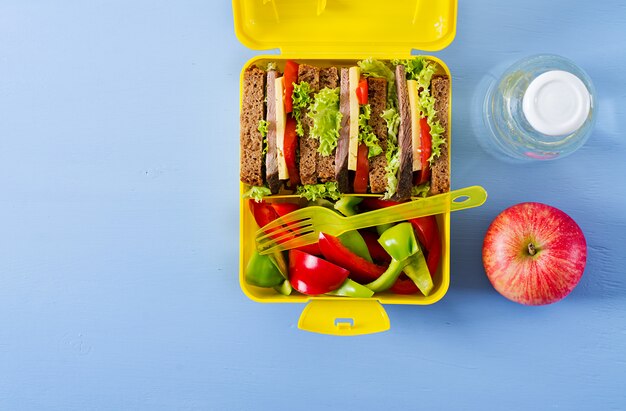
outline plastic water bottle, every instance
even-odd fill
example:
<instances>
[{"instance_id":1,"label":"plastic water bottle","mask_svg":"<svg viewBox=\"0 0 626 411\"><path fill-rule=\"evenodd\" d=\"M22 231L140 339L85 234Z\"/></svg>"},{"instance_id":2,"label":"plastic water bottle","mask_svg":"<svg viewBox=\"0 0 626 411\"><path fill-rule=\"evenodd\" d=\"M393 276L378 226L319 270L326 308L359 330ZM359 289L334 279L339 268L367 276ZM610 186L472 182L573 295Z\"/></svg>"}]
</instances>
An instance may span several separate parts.
<instances>
[{"instance_id":1,"label":"plastic water bottle","mask_svg":"<svg viewBox=\"0 0 626 411\"><path fill-rule=\"evenodd\" d=\"M564 157L574 152L584 144L592 131L596 116L597 106L594 87L588 75L572 61L556 55L534 55L521 60L509 67L490 87L486 93L482 112L485 134L481 143L489 146L491 152L517 161L550 160Z\"/></svg>"}]
</instances>

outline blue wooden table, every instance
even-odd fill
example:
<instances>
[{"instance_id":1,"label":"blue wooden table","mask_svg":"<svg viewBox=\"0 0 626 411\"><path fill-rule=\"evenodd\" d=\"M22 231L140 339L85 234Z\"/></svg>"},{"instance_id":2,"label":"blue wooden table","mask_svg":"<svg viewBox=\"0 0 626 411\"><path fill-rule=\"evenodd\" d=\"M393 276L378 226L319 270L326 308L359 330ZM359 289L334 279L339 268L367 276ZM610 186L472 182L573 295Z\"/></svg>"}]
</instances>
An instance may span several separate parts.
<instances>
[{"instance_id":1,"label":"blue wooden table","mask_svg":"<svg viewBox=\"0 0 626 411\"><path fill-rule=\"evenodd\" d=\"M584 2L527 0L522 2L460 1L456 39L447 49L433 54L445 60L453 74L453 188L481 184L491 195L483 207L452 215L451 287L443 300L431 306L389 306L390 332L350 339L305 333L295 326L303 305L263 305L248 300L238 286L238 92L240 67L258 52L246 49L234 36L231 3L202 1L73 1L35 2L4 0L0 9L0 410L147 410L416 409L493 410L497 409L626 410L626 122L626 8L621 1ZM540 51L571 57L588 72L596 85L600 109L596 129L587 144L573 156L554 162L515 166L495 159L479 148L472 126L478 84L494 67ZM580 285L563 301L546 307L524 307L508 301L494 291L481 268L481 243L489 222L505 207L524 201L540 201L563 209L579 223L588 239L588 264Z\"/></svg>"}]
</instances>

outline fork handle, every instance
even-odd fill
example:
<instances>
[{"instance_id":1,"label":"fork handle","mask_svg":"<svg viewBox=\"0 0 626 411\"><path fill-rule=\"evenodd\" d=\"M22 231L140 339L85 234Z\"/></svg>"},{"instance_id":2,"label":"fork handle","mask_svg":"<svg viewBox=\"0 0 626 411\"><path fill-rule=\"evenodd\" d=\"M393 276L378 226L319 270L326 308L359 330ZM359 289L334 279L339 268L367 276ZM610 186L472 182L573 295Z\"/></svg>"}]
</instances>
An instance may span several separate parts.
<instances>
[{"instance_id":1,"label":"fork handle","mask_svg":"<svg viewBox=\"0 0 626 411\"><path fill-rule=\"evenodd\" d=\"M445 213L480 206L486 201L487 193L482 186L471 186L460 189L389 207L360 214L345 219L346 226L350 226L346 231L374 226L401 221L409 219Z\"/></svg>"}]
</instances>

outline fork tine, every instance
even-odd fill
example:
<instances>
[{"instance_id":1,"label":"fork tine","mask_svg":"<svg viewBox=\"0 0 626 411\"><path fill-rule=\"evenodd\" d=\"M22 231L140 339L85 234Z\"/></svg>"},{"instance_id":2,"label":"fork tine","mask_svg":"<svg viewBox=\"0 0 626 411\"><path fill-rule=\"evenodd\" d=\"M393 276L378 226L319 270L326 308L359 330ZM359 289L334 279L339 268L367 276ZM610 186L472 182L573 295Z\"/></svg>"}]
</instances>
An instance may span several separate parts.
<instances>
[{"instance_id":1,"label":"fork tine","mask_svg":"<svg viewBox=\"0 0 626 411\"><path fill-rule=\"evenodd\" d=\"M306 234L290 240L281 244L275 244L268 248L263 248L257 243L257 249L261 255L268 254L277 251L288 249L296 248L304 245L313 243L317 241L317 236L315 232L313 232Z\"/></svg>"},{"instance_id":2,"label":"fork tine","mask_svg":"<svg viewBox=\"0 0 626 411\"><path fill-rule=\"evenodd\" d=\"M308 224L305 226L299 227L297 230L285 229L281 231L276 231L268 235L257 237L256 241L258 244L277 243L283 243L291 238L301 236L310 232L314 231L312 224Z\"/></svg>"},{"instance_id":3,"label":"fork tine","mask_svg":"<svg viewBox=\"0 0 626 411\"><path fill-rule=\"evenodd\" d=\"M288 225L283 226L273 227L269 230L265 228L259 229L255 234L256 241L260 241L268 238L269 237L274 238L283 235L286 231L294 233L299 231L304 228L312 226L312 220L306 219L298 222L292 223Z\"/></svg>"},{"instance_id":4,"label":"fork tine","mask_svg":"<svg viewBox=\"0 0 626 411\"><path fill-rule=\"evenodd\" d=\"M290 225L297 222L311 218L306 209L301 209L279 217L266 225L258 231L271 231L276 229L285 225ZM305 210L308 213L304 213Z\"/></svg>"}]
</instances>

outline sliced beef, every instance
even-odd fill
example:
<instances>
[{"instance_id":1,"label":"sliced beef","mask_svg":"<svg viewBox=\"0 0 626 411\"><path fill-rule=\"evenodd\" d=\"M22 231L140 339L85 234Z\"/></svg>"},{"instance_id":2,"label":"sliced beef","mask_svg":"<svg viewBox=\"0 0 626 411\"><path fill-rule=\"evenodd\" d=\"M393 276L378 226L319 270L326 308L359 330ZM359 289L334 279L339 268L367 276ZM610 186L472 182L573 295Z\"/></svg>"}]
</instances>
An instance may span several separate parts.
<instances>
[{"instance_id":1,"label":"sliced beef","mask_svg":"<svg viewBox=\"0 0 626 411\"><path fill-rule=\"evenodd\" d=\"M275 88L275 80L278 76L276 70L272 70L267 73L266 100L266 107L267 105L266 117L268 124L266 163L266 180L269 188L272 194L278 194L280 184L278 176L277 148L276 139L276 113Z\"/></svg>"},{"instance_id":2,"label":"sliced beef","mask_svg":"<svg viewBox=\"0 0 626 411\"><path fill-rule=\"evenodd\" d=\"M402 201L410 198L412 189L412 137L411 118L407 84L406 79L405 68L402 64L396 67L396 83L398 99L398 110L400 118L400 122L398 134L398 143L400 156L399 161L399 167L397 176L398 182L397 191L392 199L398 201Z\"/></svg>"},{"instance_id":3,"label":"sliced beef","mask_svg":"<svg viewBox=\"0 0 626 411\"><path fill-rule=\"evenodd\" d=\"M335 156L335 177L338 184L338 188L340 192L345 193L349 191L348 163L350 124L350 110L349 87L349 68L341 68L340 87L340 111L342 115L338 144Z\"/></svg>"}]
</instances>

